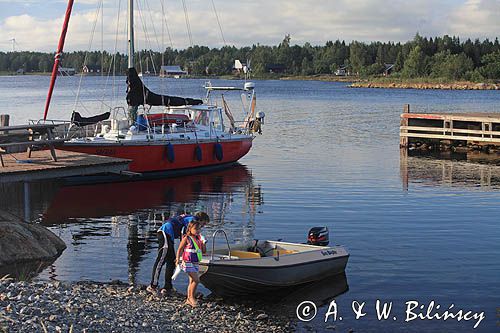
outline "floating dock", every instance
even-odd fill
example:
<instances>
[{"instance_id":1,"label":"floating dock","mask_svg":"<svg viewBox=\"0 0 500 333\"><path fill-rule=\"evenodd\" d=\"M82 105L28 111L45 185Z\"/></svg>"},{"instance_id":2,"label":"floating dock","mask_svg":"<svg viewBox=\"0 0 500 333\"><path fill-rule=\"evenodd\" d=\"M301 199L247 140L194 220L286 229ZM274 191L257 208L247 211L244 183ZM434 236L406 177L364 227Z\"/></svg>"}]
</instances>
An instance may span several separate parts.
<instances>
[{"instance_id":1,"label":"floating dock","mask_svg":"<svg viewBox=\"0 0 500 333\"><path fill-rule=\"evenodd\" d=\"M0 167L0 183L20 181L28 182L37 180L68 177L75 176L83 176L104 173L120 173L127 170L130 160L110 157L93 155L59 150L56 150L57 157L57 161L53 160L48 150L42 150L38 151L33 151L29 159L26 152L20 153L3 154L4 167Z\"/></svg>"},{"instance_id":2,"label":"floating dock","mask_svg":"<svg viewBox=\"0 0 500 333\"><path fill-rule=\"evenodd\" d=\"M496 152L500 145L500 113L410 113L410 105L405 105L404 111L401 115L400 138L400 147L404 148L426 150L450 150L454 151L479 150L486 152Z\"/></svg>"}]
</instances>

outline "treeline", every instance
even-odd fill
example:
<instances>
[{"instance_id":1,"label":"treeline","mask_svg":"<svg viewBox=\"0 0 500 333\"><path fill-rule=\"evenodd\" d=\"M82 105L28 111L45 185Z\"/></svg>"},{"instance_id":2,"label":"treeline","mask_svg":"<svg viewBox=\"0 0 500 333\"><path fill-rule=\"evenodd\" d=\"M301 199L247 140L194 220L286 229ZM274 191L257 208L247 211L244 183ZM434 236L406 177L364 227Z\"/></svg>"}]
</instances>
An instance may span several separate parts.
<instances>
[{"instance_id":1,"label":"treeline","mask_svg":"<svg viewBox=\"0 0 500 333\"><path fill-rule=\"evenodd\" d=\"M302 46L290 44L291 39L288 34L279 45L273 46L256 45L239 48L228 46L220 48L211 48L204 46L196 46L181 50L167 48L164 53L151 51L138 51L136 68L142 71L159 72L159 67L162 62L168 65L179 65L193 75L229 75L233 73L234 60L238 59L244 62L250 61L253 76L264 77L271 75L300 75L333 74L341 68L351 75L366 77L382 75L392 65L390 75L405 78L441 78L451 80L462 80L479 81L500 79L500 44L498 38L493 41L486 39L482 41L478 39L461 41L459 37L446 36L433 38L423 37L417 34L414 39L405 43L381 42L366 43L354 41L348 44L344 41L330 41L322 46L316 46L306 43ZM95 71L103 67L105 72L125 73L127 66L127 55L77 51L63 54L63 67L71 67L80 72L84 63ZM0 72L14 72L21 68L28 72L47 72L51 70L54 54L35 52L0 52Z\"/></svg>"}]
</instances>

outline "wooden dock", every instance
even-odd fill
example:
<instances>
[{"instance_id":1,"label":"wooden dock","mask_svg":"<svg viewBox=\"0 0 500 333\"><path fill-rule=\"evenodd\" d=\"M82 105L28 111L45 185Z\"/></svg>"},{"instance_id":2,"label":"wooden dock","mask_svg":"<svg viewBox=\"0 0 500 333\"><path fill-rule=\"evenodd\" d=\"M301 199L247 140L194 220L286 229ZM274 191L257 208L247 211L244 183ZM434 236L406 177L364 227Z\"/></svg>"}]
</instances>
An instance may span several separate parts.
<instances>
[{"instance_id":1,"label":"wooden dock","mask_svg":"<svg viewBox=\"0 0 500 333\"><path fill-rule=\"evenodd\" d=\"M500 147L500 113L410 113L410 105L405 105L404 111L401 115L400 138L400 148L436 150L471 149L494 152Z\"/></svg>"},{"instance_id":2,"label":"wooden dock","mask_svg":"<svg viewBox=\"0 0 500 333\"><path fill-rule=\"evenodd\" d=\"M5 182L23 181L27 182L44 179L59 178L74 176L82 176L103 173L119 173L127 170L130 160L103 156L92 155L80 153L56 150L57 157L57 161L53 160L49 151L44 150L32 152L31 158L28 157L26 152L22 153L4 154L3 158L5 166L0 168L0 183Z\"/></svg>"}]
</instances>

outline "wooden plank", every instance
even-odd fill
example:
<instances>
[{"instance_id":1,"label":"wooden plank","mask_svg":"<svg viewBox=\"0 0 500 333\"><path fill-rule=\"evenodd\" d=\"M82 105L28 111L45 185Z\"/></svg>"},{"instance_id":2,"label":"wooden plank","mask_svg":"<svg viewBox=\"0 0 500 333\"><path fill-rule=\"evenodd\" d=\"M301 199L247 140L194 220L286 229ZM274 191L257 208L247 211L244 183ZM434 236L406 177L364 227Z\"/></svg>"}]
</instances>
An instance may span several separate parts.
<instances>
[{"instance_id":1,"label":"wooden plank","mask_svg":"<svg viewBox=\"0 0 500 333\"><path fill-rule=\"evenodd\" d=\"M417 131L426 132L446 132L474 134L486 135L490 136L491 135L496 135L500 136L500 131L491 131L475 130L451 128L428 127L412 126L401 126L400 129L403 130Z\"/></svg>"},{"instance_id":2,"label":"wooden plank","mask_svg":"<svg viewBox=\"0 0 500 333\"><path fill-rule=\"evenodd\" d=\"M13 132L15 133L9 132L11 133L0 133L0 146L3 142L4 144L8 143L19 142L27 141L28 139L29 133L23 133Z\"/></svg>"},{"instance_id":3,"label":"wooden plank","mask_svg":"<svg viewBox=\"0 0 500 333\"><path fill-rule=\"evenodd\" d=\"M444 135L432 134L410 133L401 133L400 136L405 136L409 138L421 138L438 139L451 140L470 141L485 142L496 143L500 143L500 138L488 138L480 137L458 136Z\"/></svg>"},{"instance_id":4,"label":"wooden plank","mask_svg":"<svg viewBox=\"0 0 500 333\"><path fill-rule=\"evenodd\" d=\"M410 119L419 119L438 120L444 120L444 119L443 115L433 114L415 114L403 113L402 115L401 113L401 118Z\"/></svg>"},{"instance_id":5,"label":"wooden plank","mask_svg":"<svg viewBox=\"0 0 500 333\"><path fill-rule=\"evenodd\" d=\"M6 148L11 147L18 147L39 146L45 146L52 145L60 143L67 141L66 139L54 139L50 140L42 140L28 141L20 142L4 143L0 143L0 147Z\"/></svg>"},{"instance_id":6,"label":"wooden plank","mask_svg":"<svg viewBox=\"0 0 500 333\"><path fill-rule=\"evenodd\" d=\"M128 169L128 165L131 160L117 158L57 150L58 161L53 161L50 156L46 151L37 151L33 152L33 157L29 163L18 163L18 160L25 160L25 153L3 155L5 167L0 168L0 182L21 181L26 181L74 176L87 175L99 173L118 173Z\"/></svg>"},{"instance_id":7,"label":"wooden plank","mask_svg":"<svg viewBox=\"0 0 500 333\"><path fill-rule=\"evenodd\" d=\"M25 125L5 126L0 126L0 131L20 130L29 130L52 129L58 126L59 125L53 124L29 124Z\"/></svg>"},{"instance_id":8,"label":"wooden plank","mask_svg":"<svg viewBox=\"0 0 500 333\"><path fill-rule=\"evenodd\" d=\"M500 123L500 113L469 113L444 113L440 114L428 113L405 113L401 114L401 118L414 119L437 120L451 120L460 121L483 122L493 122Z\"/></svg>"}]
</instances>

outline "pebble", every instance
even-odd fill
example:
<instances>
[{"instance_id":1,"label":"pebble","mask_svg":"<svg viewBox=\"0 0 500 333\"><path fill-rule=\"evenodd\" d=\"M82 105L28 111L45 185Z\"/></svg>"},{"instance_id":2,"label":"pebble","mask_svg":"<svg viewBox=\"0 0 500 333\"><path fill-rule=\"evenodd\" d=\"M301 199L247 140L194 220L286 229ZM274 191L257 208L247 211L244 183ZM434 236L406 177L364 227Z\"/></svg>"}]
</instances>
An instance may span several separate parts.
<instances>
[{"instance_id":1,"label":"pebble","mask_svg":"<svg viewBox=\"0 0 500 333\"><path fill-rule=\"evenodd\" d=\"M268 315L264 313L260 313L260 314L256 316L256 320L263 320L268 318Z\"/></svg>"},{"instance_id":2,"label":"pebble","mask_svg":"<svg viewBox=\"0 0 500 333\"><path fill-rule=\"evenodd\" d=\"M174 293L166 297L159 297L146 292L144 286L132 286L117 281L113 284L100 284L84 282L70 283L48 282L40 281L28 283L8 280L0 280L0 313L4 313L0 320L0 333L7 324L9 331L16 332L43 332L42 322L48 332L119 332L123 331L146 332L180 331L193 332L288 332L294 330L294 317L273 313L271 306L267 310L254 304L249 306L234 303L228 304L217 298L205 298L199 301L199 307L193 308L185 305L185 295Z\"/></svg>"}]
</instances>

